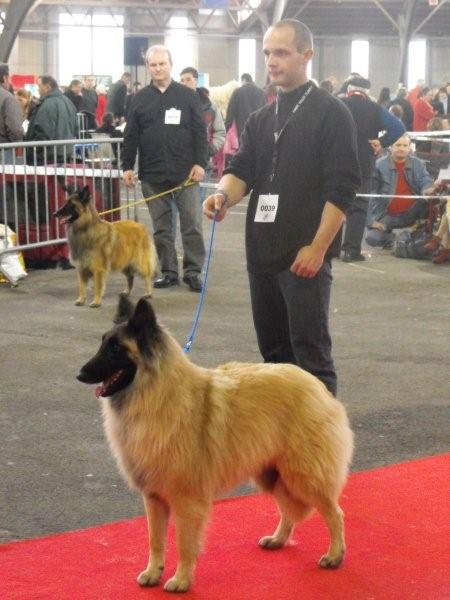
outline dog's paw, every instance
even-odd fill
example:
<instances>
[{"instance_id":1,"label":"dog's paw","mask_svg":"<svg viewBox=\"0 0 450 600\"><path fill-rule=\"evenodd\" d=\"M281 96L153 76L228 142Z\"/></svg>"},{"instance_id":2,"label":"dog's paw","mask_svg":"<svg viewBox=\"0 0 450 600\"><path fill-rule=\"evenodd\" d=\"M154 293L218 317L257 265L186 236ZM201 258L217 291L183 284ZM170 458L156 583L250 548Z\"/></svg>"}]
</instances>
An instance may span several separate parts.
<instances>
[{"instance_id":1,"label":"dog's paw","mask_svg":"<svg viewBox=\"0 0 450 600\"><path fill-rule=\"evenodd\" d=\"M285 544L277 538L274 536L265 536L260 539L258 543L261 548L267 549L274 550L282 548Z\"/></svg>"},{"instance_id":2,"label":"dog's paw","mask_svg":"<svg viewBox=\"0 0 450 600\"><path fill-rule=\"evenodd\" d=\"M101 306L101 302L98 302L94 301L89 304L89 306L92 308L97 308Z\"/></svg>"},{"instance_id":3,"label":"dog's paw","mask_svg":"<svg viewBox=\"0 0 450 600\"><path fill-rule=\"evenodd\" d=\"M142 297L146 299L151 299L153 297L152 293L148 293L142 296Z\"/></svg>"},{"instance_id":4,"label":"dog's paw","mask_svg":"<svg viewBox=\"0 0 450 600\"><path fill-rule=\"evenodd\" d=\"M79 298L75 301L75 305L78 306L83 306L85 304L85 300L80 298Z\"/></svg>"},{"instance_id":5,"label":"dog's paw","mask_svg":"<svg viewBox=\"0 0 450 600\"><path fill-rule=\"evenodd\" d=\"M189 589L190 581L181 579L174 576L166 582L164 586L164 590L168 592L185 592Z\"/></svg>"},{"instance_id":6,"label":"dog's paw","mask_svg":"<svg viewBox=\"0 0 450 600\"><path fill-rule=\"evenodd\" d=\"M339 567L343 560L344 556L343 554L337 557L332 557L328 555L326 555L322 556L318 563L319 567L326 569L335 569Z\"/></svg>"},{"instance_id":7,"label":"dog's paw","mask_svg":"<svg viewBox=\"0 0 450 600\"><path fill-rule=\"evenodd\" d=\"M146 570L140 573L137 578L137 581L140 586L150 587L157 586L160 581L163 567L159 569L154 569Z\"/></svg>"}]
</instances>

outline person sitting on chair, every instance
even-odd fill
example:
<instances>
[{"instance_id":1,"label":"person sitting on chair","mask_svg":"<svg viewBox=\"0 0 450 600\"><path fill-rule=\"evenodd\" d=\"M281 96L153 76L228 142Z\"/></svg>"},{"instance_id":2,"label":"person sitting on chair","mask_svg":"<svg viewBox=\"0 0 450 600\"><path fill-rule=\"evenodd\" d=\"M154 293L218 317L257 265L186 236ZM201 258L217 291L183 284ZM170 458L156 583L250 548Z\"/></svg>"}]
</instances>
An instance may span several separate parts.
<instances>
[{"instance_id":1,"label":"person sitting on chair","mask_svg":"<svg viewBox=\"0 0 450 600\"><path fill-rule=\"evenodd\" d=\"M375 195L369 202L367 225L369 229L365 241L372 246L390 247L393 241L392 229L410 227L418 221L427 217L428 209L427 200L410 198L404 196L425 195L433 195L438 188L428 173L423 162L419 159L411 155L411 139L405 134L396 141L391 147L391 155L377 159L370 192ZM386 196L388 197L380 197L376 195Z\"/></svg>"}]
</instances>

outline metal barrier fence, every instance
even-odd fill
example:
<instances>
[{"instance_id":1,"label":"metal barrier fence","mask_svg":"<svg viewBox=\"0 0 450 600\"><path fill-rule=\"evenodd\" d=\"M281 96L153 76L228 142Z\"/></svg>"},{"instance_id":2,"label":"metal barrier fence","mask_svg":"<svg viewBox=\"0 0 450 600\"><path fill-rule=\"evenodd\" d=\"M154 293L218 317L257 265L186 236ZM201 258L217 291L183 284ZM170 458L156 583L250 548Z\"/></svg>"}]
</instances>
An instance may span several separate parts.
<instances>
[{"instance_id":1,"label":"metal barrier fence","mask_svg":"<svg viewBox=\"0 0 450 600\"><path fill-rule=\"evenodd\" d=\"M122 184L120 168L122 138L96 135L96 138L45 142L27 142L8 144L0 144L0 223L6 224L15 234L17 245L12 247L6 234L0 244L0 256L5 253L49 247L57 254L55 248L66 242L65 230L53 216L54 212L65 203L65 186L80 187L89 186L92 200L99 212L126 205L136 200L136 190L131 190ZM106 217L110 220L136 217L135 209L124 209Z\"/></svg>"}]
</instances>

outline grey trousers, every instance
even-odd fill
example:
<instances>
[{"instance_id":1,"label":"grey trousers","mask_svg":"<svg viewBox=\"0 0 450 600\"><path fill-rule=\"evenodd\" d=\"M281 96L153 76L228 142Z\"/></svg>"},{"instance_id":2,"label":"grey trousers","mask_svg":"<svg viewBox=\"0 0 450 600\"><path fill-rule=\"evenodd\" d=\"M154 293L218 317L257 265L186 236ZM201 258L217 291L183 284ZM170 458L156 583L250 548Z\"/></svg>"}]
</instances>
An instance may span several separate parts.
<instances>
[{"instance_id":1,"label":"grey trousers","mask_svg":"<svg viewBox=\"0 0 450 600\"><path fill-rule=\"evenodd\" d=\"M171 276L178 275L178 264L172 220L174 202L178 211L180 222L180 229L183 248L183 274L191 273L200 274L205 258L205 249L202 231L202 216L199 198L199 186L195 185L148 202L148 207L152 220L154 230L153 234L162 274L167 274ZM160 186L142 181L143 196L147 197L164 191Z\"/></svg>"}]
</instances>

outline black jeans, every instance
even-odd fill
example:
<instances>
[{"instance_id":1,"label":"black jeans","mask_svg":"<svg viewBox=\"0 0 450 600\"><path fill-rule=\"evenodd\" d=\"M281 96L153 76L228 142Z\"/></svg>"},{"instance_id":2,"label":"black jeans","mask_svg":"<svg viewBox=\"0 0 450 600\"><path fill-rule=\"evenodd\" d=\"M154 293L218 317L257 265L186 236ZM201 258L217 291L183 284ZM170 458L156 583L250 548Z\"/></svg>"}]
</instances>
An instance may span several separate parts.
<instances>
[{"instance_id":1,"label":"black jeans","mask_svg":"<svg viewBox=\"0 0 450 600\"><path fill-rule=\"evenodd\" d=\"M348 209L346 215L346 219L343 242L342 243L342 250L351 252L353 254L360 254L366 224L368 205L368 198L355 197L354 201ZM370 185L371 179L368 177L363 180L358 193L366 194L370 192Z\"/></svg>"},{"instance_id":2,"label":"black jeans","mask_svg":"<svg viewBox=\"0 0 450 600\"><path fill-rule=\"evenodd\" d=\"M328 317L332 277L330 261L325 261L317 275L311 279L296 276L287 269L275 275L249 273L250 287L253 317L260 351L265 362L274 363L288 363L295 364L316 376L336 396L337 380L334 364L331 355L331 340L329 332Z\"/></svg>"}]
</instances>

